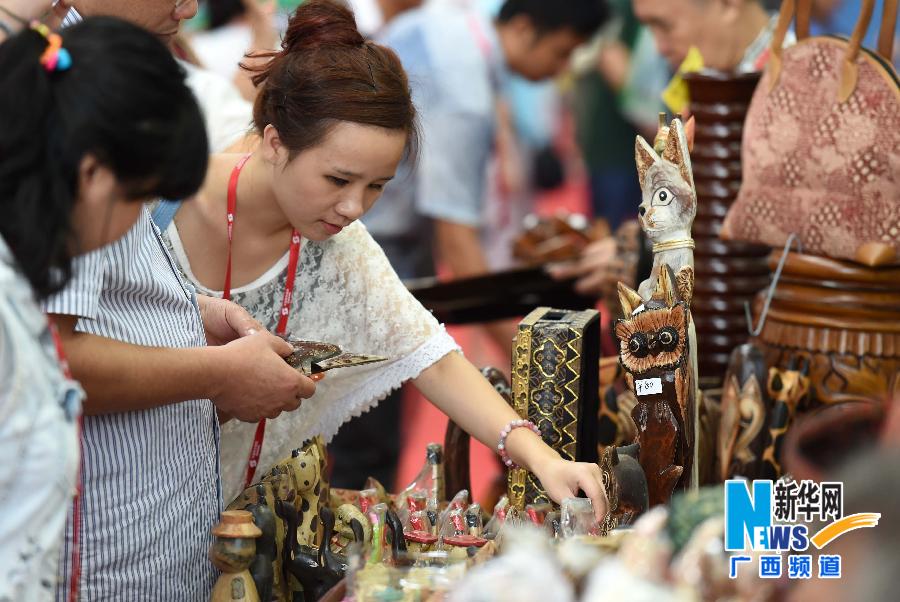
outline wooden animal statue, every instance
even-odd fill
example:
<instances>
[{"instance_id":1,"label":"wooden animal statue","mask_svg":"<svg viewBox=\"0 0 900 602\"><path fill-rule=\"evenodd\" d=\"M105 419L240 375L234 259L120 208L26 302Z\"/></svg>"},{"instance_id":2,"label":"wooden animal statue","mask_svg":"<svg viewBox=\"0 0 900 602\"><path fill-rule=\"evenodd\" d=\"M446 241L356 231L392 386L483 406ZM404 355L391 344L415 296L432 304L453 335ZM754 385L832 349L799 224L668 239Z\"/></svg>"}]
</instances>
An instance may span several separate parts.
<instances>
[{"instance_id":1,"label":"wooden animal statue","mask_svg":"<svg viewBox=\"0 0 900 602\"><path fill-rule=\"evenodd\" d=\"M368 519L365 515L355 504L349 503L339 505L335 511L336 521L336 525L335 530L337 543L341 548L345 547L351 542L359 542L365 545L371 540L371 525Z\"/></svg>"},{"instance_id":2,"label":"wooden animal statue","mask_svg":"<svg viewBox=\"0 0 900 602\"><path fill-rule=\"evenodd\" d=\"M275 537L276 547L273 565L273 595L280 602L290 602L296 593L302 591L302 586L282 567L286 552L290 552L290 547L285 548L284 542L290 537L297 539L299 545L318 546L323 536L318 510L327 504L329 497L329 489L327 481L327 459L323 439L315 437L293 452L290 457L276 464L260 481L244 491L228 506L228 510L249 509L264 501L266 506L275 511Z\"/></svg>"},{"instance_id":3,"label":"wooden animal statue","mask_svg":"<svg viewBox=\"0 0 900 602\"><path fill-rule=\"evenodd\" d=\"M619 358L626 373L626 379L638 401L631 414L637 428L638 458L647 478L650 506L667 503L675 487L688 488L694 458L696 407L695 398L696 390L695 379L690 360L690 343L689 339L690 311L675 280L672 269L661 263L655 289L646 302L633 290L619 283L620 300L625 318L616 321L615 332L620 344Z\"/></svg>"},{"instance_id":4,"label":"wooden animal statue","mask_svg":"<svg viewBox=\"0 0 900 602\"><path fill-rule=\"evenodd\" d=\"M283 564L286 578L289 574L298 581L302 587L302 592L292 592L291 602L317 602L344 577L348 567L347 558L332 551L329 543L334 533L335 520L334 515L327 506L322 506L319 515L323 528L323 545L316 547L298 543L296 537L291 537L285 541ZM297 526L296 515L289 516L287 520L292 522L292 526Z\"/></svg>"},{"instance_id":5,"label":"wooden animal statue","mask_svg":"<svg viewBox=\"0 0 900 602\"><path fill-rule=\"evenodd\" d=\"M319 508L328 505L329 497L327 479L327 457L323 440L319 437L315 437L300 448L293 450L290 458L277 464L276 467L285 467L292 480L296 494L296 504L299 521L297 532L298 543L312 546L318 545L322 538L322 527L319 521Z\"/></svg>"},{"instance_id":6,"label":"wooden animal statue","mask_svg":"<svg viewBox=\"0 0 900 602\"><path fill-rule=\"evenodd\" d=\"M754 344L748 343L733 349L725 379L721 402L721 411L717 441L718 442L719 478L723 481L734 476L743 476L751 479L758 477L761 469L762 456L767 436L765 428L768 416L768 405L763 384L766 380L766 367L762 351Z\"/></svg>"},{"instance_id":7,"label":"wooden animal statue","mask_svg":"<svg viewBox=\"0 0 900 602\"><path fill-rule=\"evenodd\" d=\"M694 243L691 231L698 207L690 157L690 147L682 121L677 118L672 120L666 132L662 128L654 143L663 151L658 152L639 135L635 140L635 161L642 193L642 201L638 209L640 225L653 245L653 263L650 277L639 285L635 296L646 303L655 295L666 265L670 271L668 288L679 293L680 301L690 308L694 286ZM696 333L691 316L687 313L686 334L689 352L688 361L692 377L692 399L700 399ZM699 483L699 446L691 445L695 455L686 474L689 483L695 486ZM699 414L695 409L692 415L691 433L700 433Z\"/></svg>"},{"instance_id":8,"label":"wooden animal statue","mask_svg":"<svg viewBox=\"0 0 900 602\"><path fill-rule=\"evenodd\" d=\"M810 380L808 376L809 362L805 362L798 371L796 367L796 358L792 358L788 368L782 369L775 367L769 369L768 393L773 402L769 425L768 443L762 457L763 463L761 479L779 479L783 474L781 463L781 456L785 435L792 425L799 405L808 396L810 389Z\"/></svg>"},{"instance_id":9,"label":"wooden animal statue","mask_svg":"<svg viewBox=\"0 0 900 602\"><path fill-rule=\"evenodd\" d=\"M256 502L247 506L246 510L252 514L254 524L262 532L256 543L256 555L249 568L252 577L261 600L268 602L272 601L272 596L274 584L275 562L277 557L276 528L276 517L274 511L267 503L265 488L262 484L256 486L258 498Z\"/></svg>"},{"instance_id":10,"label":"wooden animal statue","mask_svg":"<svg viewBox=\"0 0 900 602\"><path fill-rule=\"evenodd\" d=\"M639 180L642 192L642 201L638 209L640 223L648 238L653 244L654 261L650 277L639 285L638 292L643 300L649 300L655 290L662 263L667 265L675 272L676 282L690 281L690 286L682 285L684 289L683 301L689 305L693 286L693 256L694 242L691 235L691 230L697 209L697 203L688 145L683 125L679 119L671 121L663 152L660 156L641 136L636 137L635 156Z\"/></svg>"}]
</instances>

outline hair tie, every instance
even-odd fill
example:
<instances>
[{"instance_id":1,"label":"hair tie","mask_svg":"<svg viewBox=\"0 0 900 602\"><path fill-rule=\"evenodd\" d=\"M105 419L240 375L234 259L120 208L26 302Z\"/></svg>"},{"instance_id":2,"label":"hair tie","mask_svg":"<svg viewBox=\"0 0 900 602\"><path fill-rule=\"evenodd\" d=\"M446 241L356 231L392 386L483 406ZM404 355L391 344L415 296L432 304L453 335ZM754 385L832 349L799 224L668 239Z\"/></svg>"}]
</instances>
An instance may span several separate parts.
<instances>
[{"instance_id":1,"label":"hair tie","mask_svg":"<svg viewBox=\"0 0 900 602\"><path fill-rule=\"evenodd\" d=\"M60 35L50 30L45 24L38 22L33 22L31 26L34 30L42 35L47 40L48 45L42 54L39 60L47 72L62 71L68 70L71 66L72 62L71 56L67 49L62 47L62 39Z\"/></svg>"}]
</instances>

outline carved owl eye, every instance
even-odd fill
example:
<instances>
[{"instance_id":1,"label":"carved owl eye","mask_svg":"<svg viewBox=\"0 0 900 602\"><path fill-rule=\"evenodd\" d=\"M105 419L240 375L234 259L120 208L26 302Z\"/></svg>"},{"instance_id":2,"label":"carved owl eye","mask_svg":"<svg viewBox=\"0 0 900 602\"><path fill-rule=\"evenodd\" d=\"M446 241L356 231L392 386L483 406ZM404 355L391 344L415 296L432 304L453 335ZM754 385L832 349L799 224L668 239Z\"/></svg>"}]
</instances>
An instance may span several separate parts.
<instances>
[{"instance_id":1,"label":"carved owl eye","mask_svg":"<svg viewBox=\"0 0 900 602\"><path fill-rule=\"evenodd\" d=\"M664 206L669 205L674 198L674 195L667 188L663 187L656 191L652 201L652 205L657 206Z\"/></svg>"},{"instance_id":2,"label":"carved owl eye","mask_svg":"<svg viewBox=\"0 0 900 602\"><path fill-rule=\"evenodd\" d=\"M642 333L633 333L628 342L628 348L630 353L637 358L645 358L649 353L649 343L647 337Z\"/></svg>"},{"instance_id":3,"label":"carved owl eye","mask_svg":"<svg viewBox=\"0 0 900 602\"><path fill-rule=\"evenodd\" d=\"M679 340L679 336L677 330L673 327L667 326L660 329L657 333L657 339L662 349L667 352L674 351L678 344Z\"/></svg>"}]
</instances>

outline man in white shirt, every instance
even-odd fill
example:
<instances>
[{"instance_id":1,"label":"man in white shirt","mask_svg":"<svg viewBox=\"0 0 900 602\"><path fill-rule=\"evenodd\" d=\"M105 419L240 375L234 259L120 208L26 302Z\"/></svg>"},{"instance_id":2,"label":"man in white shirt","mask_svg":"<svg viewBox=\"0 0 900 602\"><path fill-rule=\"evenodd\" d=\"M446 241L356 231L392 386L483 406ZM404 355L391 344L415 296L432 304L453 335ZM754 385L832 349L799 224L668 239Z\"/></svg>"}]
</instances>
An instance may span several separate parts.
<instances>
[{"instance_id":1,"label":"man in white shirt","mask_svg":"<svg viewBox=\"0 0 900 602\"><path fill-rule=\"evenodd\" d=\"M632 0L635 16L649 28L656 42L657 48L674 69L678 68L691 46L695 46L699 51L707 68L729 71L760 71L765 65L777 16L770 16L758 0Z\"/></svg>"}]
</instances>

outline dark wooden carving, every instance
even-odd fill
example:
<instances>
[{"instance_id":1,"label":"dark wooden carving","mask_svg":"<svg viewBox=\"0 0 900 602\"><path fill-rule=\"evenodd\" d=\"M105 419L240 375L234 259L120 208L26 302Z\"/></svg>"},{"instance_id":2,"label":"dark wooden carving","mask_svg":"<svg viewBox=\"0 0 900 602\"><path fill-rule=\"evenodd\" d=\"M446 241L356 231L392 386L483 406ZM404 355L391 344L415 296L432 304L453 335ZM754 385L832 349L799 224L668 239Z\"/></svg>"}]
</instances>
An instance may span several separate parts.
<instances>
[{"instance_id":1,"label":"dark wooden carving","mask_svg":"<svg viewBox=\"0 0 900 602\"><path fill-rule=\"evenodd\" d=\"M786 368L797 358L809 361L810 407L851 401L890 400L900 397L900 267L871 268L848 262L791 252L787 260L760 337L768 365ZM774 269L781 256L781 251L774 251L768 263ZM759 315L763 302L762 294L755 300L755 313Z\"/></svg>"},{"instance_id":2,"label":"dark wooden carving","mask_svg":"<svg viewBox=\"0 0 900 602\"><path fill-rule=\"evenodd\" d=\"M748 338L743 306L760 290L767 286L769 274L765 259L769 251L768 247L723 241L718 238L725 215L735 199L741 183L741 140L745 116L754 90L759 78L759 73L728 74L705 71L684 76L690 90L691 112L697 121L691 158L698 203L693 227L695 284L691 309L698 341L699 384L702 389L721 387L729 361L730 352Z\"/></svg>"},{"instance_id":3,"label":"dark wooden carving","mask_svg":"<svg viewBox=\"0 0 900 602\"><path fill-rule=\"evenodd\" d=\"M736 348L732 353L722 392L717 451L719 466L718 476L721 481L737 476L755 478L760 474L763 454L768 434L768 418L770 404L767 399L765 386L766 380L766 367L761 349L752 343L747 343Z\"/></svg>"},{"instance_id":4,"label":"dark wooden carving","mask_svg":"<svg viewBox=\"0 0 900 602\"><path fill-rule=\"evenodd\" d=\"M533 311L520 323L514 344L512 386L514 408L519 415L534 422L540 430L543 440L566 460L598 462L597 439L599 336L599 314L595 310L573 311L539 308ZM509 472L508 487L510 504L522 511L527 504L552 502L533 474L523 469L514 469Z\"/></svg>"},{"instance_id":5,"label":"dark wooden carving","mask_svg":"<svg viewBox=\"0 0 900 602\"><path fill-rule=\"evenodd\" d=\"M761 478L770 479L778 479L783 475L782 462L783 445L787 434L793 423L797 413L797 409L806 398L810 388L810 382L807 375L809 366L807 361L801 370L796 370L793 364L786 369L774 367L770 368L767 386L767 392L773 402L768 431L767 446L764 452Z\"/></svg>"},{"instance_id":6,"label":"dark wooden carving","mask_svg":"<svg viewBox=\"0 0 900 602\"><path fill-rule=\"evenodd\" d=\"M638 460L646 476L650 506L667 503L676 485L683 489L689 486L694 458L696 405L693 372L691 367L689 338L690 310L681 299L672 270L663 264L660 270L656 291L646 303L632 290L619 283L620 299L625 319L617 320L615 331L620 347L619 355L630 389L635 393L637 404L632 411L632 417L637 428Z\"/></svg>"}]
</instances>

